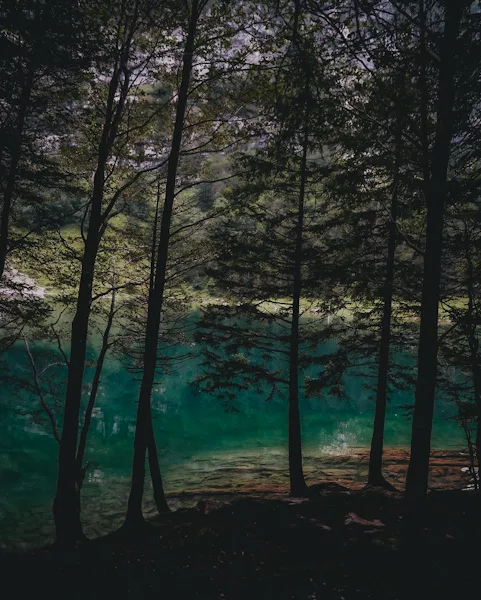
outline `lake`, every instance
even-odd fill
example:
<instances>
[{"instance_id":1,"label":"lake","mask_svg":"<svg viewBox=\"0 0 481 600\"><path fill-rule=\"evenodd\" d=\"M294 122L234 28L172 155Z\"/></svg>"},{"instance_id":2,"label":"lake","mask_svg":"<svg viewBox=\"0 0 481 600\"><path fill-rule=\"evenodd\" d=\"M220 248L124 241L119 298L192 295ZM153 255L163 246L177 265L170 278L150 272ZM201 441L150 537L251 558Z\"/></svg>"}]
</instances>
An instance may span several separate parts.
<instances>
[{"instance_id":1,"label":"lake","mask_svg":"<svg viewBox=\"0 0 481 600\"><path fill-rule=\"evenodd\" d=\"M258 493L274 493L287 490L287 401L277 396L269 401L254 392L242 392L236 402L237 412L226 412L218 399L198 393L190 384L199 372L199 358L194 356L162 377L155 387L152 400L155 431L166 491L173 508L191 504L205 494L216 495L247 492ZM49 431L41 424L34 423L28 412L40 409L39 400L35 395L22 389L11 380L6 380L0 394L0 548L24 548L53 540L51 505L55 488L57 464L57 445ZM100 535L120 524L126 507L133 448L138 377L128 371L122 361L111 357L106 364L91 427L86 457L91 463L82 494L84 527L89 535ZM310 482L329 481L361 485L364 481L373 415L373 402L361 376L346 377L345 385L349 400L332 397L301 399L302 428L306 477ZM413 403L413 391L394 392L388 410L386 428L387 459L394 478L399 483L404 476L411 425L402 406ZM444 474L457 473L466 462L459 452L464 446L462 432L451 418L456 410L452 404L441 399L437 403L432 443ZM4 356L3 373L32 382L31 368L23 346L19 343ZM63 387L66 371L64 365L51 366L59 401L63 400ZM50 360L48 347L32 346L40 368ZM147 514L155 514L148 490L144 509ZM88 368L86 382L92 375L92 368Z\"/></svg>"}]
</instances>

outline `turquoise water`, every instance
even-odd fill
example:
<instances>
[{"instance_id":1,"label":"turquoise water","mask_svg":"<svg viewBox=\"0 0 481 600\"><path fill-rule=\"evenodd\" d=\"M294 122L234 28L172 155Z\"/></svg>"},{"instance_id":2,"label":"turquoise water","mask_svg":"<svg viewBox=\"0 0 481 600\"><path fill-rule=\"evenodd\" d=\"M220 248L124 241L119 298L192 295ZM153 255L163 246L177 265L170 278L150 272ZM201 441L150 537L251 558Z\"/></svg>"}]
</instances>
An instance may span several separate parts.
<instances>
[{"instance_id":1,"label":"turquoise water","mask_svg":"<svg viewBox=\"0 0 481 600\"><path fill-rule=\"evenodd\" d=\"M260 464L283 473L287 471L287 401L277 396L267 403L261 394L246 391L239 395L236 404L237 412L226 412L218 399L198 393L190 384L199 372L200 358L194 357L176 366L170 374L161 377L155 387L152 400L155 430L166 491L170 494L206 487L210 473L216 472L215 487L235 488L245 469ZM31 381L31 370L23 345L18 345L10 350L4 358L3 372L18 380L4 381L0 395L0 541L6 546L50 539L52 532L50 509L56 478L57 446L47 427L33 421L30 412L40 409L39 401L33 392L20 388L18 381ZM139 376L128 372L123 363L112 357L106 363L90 433L86 457L91 463L83 494L85 498L84 512L94 534L97 511L114 512L119 519L126 502L131 464ZM302 429L305 454L311 456L340 455L369 446L373 413L372 394L365 389L362 376L346 378L345 385L349 401L330 396L312 399L301 398ZM394 392L388 411L386 429L386 446L408 448L411 424L401 407L413 402L413 391ZM437 404L432 446L443 450L463 447L462 433L450 418L454 412L453 405L441 400ZM47 369L52 375L58 399L62 401L66 371L64 366L56 365ZM40 368L53 361L48 347L32 347ZM93 375L89 367L86 382Z\"/></svg>"}]
</instances>

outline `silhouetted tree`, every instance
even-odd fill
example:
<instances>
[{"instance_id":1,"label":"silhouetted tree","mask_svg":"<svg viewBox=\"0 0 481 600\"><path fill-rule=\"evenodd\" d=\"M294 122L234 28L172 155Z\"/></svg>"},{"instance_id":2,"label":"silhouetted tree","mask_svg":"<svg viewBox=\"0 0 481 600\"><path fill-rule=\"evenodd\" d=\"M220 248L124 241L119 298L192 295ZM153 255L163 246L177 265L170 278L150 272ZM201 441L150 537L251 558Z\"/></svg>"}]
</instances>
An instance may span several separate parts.
<instances>
[{"instance_id":1,"label":"silhouetted tree","mask_svg":"<svg viewBox=\"0 0 481 600\"><path fill-rule=\"evenodd\" d=\"M463 17L470 2L449 0L444 5L444 30L440 41L439 56L439 80L437 92L437 107L435 140L432 148L429 183L425 181L427 213L426 236L418 356L418 368L412 432L411 453L405 492L415 501L420 501L427 491L428 481L431 434L437 376L438 330L438 309L440 297L442 247L445 207L448 187L447 182L452 139L455 128L455 120L456 92L459 84L457 75L462 59L460 40Z\"/></svg>"}]
</instances>

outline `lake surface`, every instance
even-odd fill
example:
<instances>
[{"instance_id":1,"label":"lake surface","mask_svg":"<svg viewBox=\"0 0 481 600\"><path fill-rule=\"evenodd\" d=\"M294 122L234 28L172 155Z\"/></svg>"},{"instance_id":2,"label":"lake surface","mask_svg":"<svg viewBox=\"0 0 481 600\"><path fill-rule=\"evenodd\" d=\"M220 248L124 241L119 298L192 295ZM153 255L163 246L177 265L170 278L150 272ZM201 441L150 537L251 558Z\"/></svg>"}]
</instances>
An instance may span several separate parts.
<instances>
[{"instance_id":1,"label":"lake surface","mask_svg":"<svg viewBox=\"0 0 481 600\"><path fill-rule=\"evenodd\" d=\"M206 493L276 492L287 489L287 401L277 396L267 403L262 395L247 391L240 394L236 403L237 412L226 412L218 399L197 393L190 384L199 372L199 358L194 357L175 366L170 374L162 376L153 392L154 425L166 490L174 507L190 503ZM52 541L51 504L55 488L57 465L57 444L48 430L41 424L34 423L30 412L39 409L38 397L7 379L0 390L0 547L25 547ZM138 377L127 371L122 361L112 358L106 364L91 427L86 457L91 463L83 492L83 517L88 535L98 535L121 523L127 499L132 458ZM332 397L301 399L302 430L307 479L312 482L323 480L360 483L364 480L373 416L372 394L365 389L362 376L346 378L345 385L349 400ZM413 403L413 391L394 392L388 409L385 440L395 464L410 442L411 424L402 406ZM432 447L444 451L443 457L456 457L464 446L462 433L451 418L455 411L453 405L442 400L437 402ZM31 369L22 344L10 350L4 358L3 372L20 380L32 381ZM66 371L64 365L50 367L59 401L63 400L63 388ZM51 360L47 347L32 347L40 368ZM146 513L154 513L149 492L146 496ZM92 368L87 370L86 382L92 377Z\"/></svg>"}]
</instances>

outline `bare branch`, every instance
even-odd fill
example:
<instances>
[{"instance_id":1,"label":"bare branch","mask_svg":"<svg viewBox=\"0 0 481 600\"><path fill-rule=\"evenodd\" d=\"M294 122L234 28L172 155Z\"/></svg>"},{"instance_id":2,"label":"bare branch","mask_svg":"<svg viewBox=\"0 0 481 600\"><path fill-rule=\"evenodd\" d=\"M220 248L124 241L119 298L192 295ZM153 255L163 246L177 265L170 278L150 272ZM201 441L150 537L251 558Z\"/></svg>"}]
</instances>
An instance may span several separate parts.
<instances>
[{"instance_id":1,"label":"bare branch","mask_svg":"<svg viewBox=\"0 0 481 600\"><path fill-rule=\"evenodd\" d=\"M26 350L32 368L36 390L43 408L50 422L52 430L52 433L57 443L60 443L60 437L57 426L55 418L53 412L47 403L40 384L39 375L34 359L30 350L29 344L26 335L23 336L24 339Z\"/></svg>"}]
</instances>

